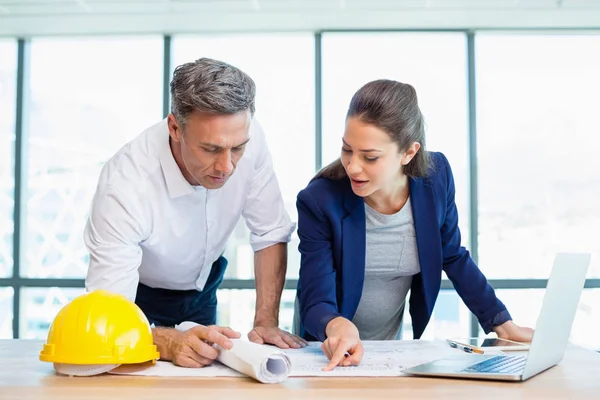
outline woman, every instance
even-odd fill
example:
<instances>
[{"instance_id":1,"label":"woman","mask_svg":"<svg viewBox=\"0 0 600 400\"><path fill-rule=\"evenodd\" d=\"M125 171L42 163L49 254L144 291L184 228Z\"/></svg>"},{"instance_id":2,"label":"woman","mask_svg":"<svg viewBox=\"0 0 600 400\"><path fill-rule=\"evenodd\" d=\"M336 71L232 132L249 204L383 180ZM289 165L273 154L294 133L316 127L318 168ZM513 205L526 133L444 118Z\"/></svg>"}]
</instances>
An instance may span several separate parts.
<instances>
[{"instance_id":1,"label":"woman","mask_svg":"<svg viewBox=\"0 0 600 400\"><path fill-rule=\"evenodd\" d=\"M407 292L411 289L410 306L414 337L420 338L431 316L440 288L442 270L446 273L467 306L477 317L485 333L495 331L499 337L520 341L531 341L533 330L514 325L507 310L461 243L452 172L445 156L441 153L427 152L425 148L424 121L418 106L416 92L412 86L389 80L377 80L364 85L352 98L347 115L340 159L321 170L306 188L299 193L297 201L301 259L298 293L301 326L300 333L305 339L322 341L322 349L330 360L325 370L360 363L363 353L361 340L378 340L395 339L400 331Z\"/></svg>"}]
</instances>

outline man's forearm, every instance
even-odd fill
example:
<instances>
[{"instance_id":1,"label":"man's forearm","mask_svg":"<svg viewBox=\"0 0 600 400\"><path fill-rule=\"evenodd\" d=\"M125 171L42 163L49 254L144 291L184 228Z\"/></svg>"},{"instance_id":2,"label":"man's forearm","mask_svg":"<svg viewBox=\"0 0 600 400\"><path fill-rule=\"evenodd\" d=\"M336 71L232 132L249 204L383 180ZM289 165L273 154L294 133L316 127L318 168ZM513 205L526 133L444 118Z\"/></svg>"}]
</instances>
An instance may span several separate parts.
<instances>
[{"instance_id":1,"label":"man's forearm","mask_svg":"<svg viewBox=\"0 0 600 400\"><path fill-rule=\"evenodd\" d=\"M267 325L278 326L279 307L281 296L284 285L287 266L287 243L278 243L255 253L255 259L256 305L256 311L254 325Z\"/></svg>"}]
</instances>

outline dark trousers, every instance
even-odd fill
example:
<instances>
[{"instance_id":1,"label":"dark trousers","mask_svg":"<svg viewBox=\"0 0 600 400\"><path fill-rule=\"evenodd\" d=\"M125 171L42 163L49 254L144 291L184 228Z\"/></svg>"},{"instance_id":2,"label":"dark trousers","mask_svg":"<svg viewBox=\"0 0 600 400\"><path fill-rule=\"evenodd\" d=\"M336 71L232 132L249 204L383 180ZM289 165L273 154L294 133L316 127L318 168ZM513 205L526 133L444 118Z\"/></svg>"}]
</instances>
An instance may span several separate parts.
<instances>
[{"instance_id":1,"label":"dark trousers","mask_svg":"<svg viewBox=\"0 0 600 400\"><path fill-rule=\"evenodd\" d=\"M159 326L171 327L184 321L190 321L205 325L216 325L217 303L216 291L222 280L228 262L222 255L212 265L210 274L203 290L175 290L156 288L152 288L140 283L138 287L135 302L142 310L152 325Z\"/></svg>"}]
</instances>

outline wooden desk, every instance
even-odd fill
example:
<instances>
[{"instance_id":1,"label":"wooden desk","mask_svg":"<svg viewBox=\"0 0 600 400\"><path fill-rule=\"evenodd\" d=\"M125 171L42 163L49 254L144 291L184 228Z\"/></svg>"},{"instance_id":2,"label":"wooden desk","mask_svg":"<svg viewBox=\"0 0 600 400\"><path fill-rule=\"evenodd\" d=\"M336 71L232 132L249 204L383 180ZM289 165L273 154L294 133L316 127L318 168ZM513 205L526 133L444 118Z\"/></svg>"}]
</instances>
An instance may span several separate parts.
<instances>
[{"instance_id":1,"label":"wooden desk","mask_svg":"<svg viewBox=\"0 0 600 400\"><path fill-rule=\"evenodd\" d=\"M289 378L282 384L271 385L261 384L249 378L172 378L101 375L93 377L64 377L55 374L51 363L40 362L37 357L43 342L30 340L0 340L0 400L65 399L87 400L92 399L167 399L222 400L231 398L238 399L392 399L396 400L415 399L522 399L526 398L555 399L600 399L600 354L574 346L569 347L564 359L559 365L523 383L510 383L466 380L405 377L389 378Z\"/></svg>"}]
</instances>

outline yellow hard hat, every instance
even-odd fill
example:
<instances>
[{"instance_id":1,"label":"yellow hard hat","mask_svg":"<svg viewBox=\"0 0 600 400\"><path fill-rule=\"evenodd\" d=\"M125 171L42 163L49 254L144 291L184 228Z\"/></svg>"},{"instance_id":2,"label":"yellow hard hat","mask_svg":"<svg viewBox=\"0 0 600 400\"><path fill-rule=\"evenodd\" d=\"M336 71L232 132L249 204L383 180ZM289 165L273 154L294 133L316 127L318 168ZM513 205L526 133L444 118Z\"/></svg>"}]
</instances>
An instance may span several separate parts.
<instances>
[{"instance_id":1,"label":"yellow hard hat","mask_svg":"<svg viewBox=\"0 0 600 400\"><path fill-rule=\"evenodd\" d=\"M63 307L56 316L49 330L47 340L39 356L40 361L54 362L55 366L82 365L112 365L141 363L158 359L159 355L153 341L150 325L146 317L136 304L125 297L101 289L77 297Z\"/></svg>"}]
</instances>

